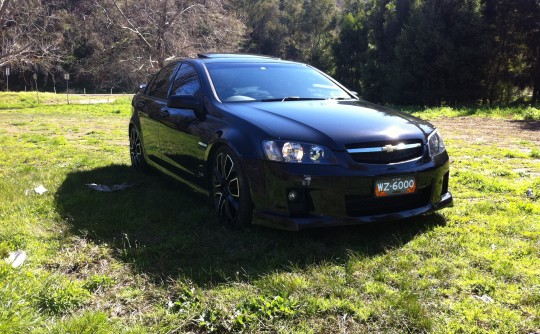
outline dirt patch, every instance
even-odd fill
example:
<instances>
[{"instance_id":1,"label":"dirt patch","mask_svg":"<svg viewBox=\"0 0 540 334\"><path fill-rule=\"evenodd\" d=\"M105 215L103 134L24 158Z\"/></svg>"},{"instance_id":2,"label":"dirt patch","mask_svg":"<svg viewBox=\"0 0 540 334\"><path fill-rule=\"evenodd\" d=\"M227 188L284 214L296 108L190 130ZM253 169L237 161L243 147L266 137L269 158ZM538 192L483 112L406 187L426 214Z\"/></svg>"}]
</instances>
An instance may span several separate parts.
<instances>
[{"instance_id":1,"label":"dirt patch","mask_svg":"<svg viewBox=\"0 0 540 334\"><path fill-rule=\"evenodd\" d=\"M113 98L109 99L90 99L76 100L71 102L71 103L76 104L96 104L111 103L117 100Z\"/></svg>"},{"instance_id":2,"label":"dirt patch","mask_svg":"<svg viewBox=\"0 0 540 334\"><path fill-rule=\"evenodd\" d=\"M525 121L506 119L491 118L471 117L458 117L456 118L440 118L429 121L441 130L443 138L450 137L448 138L459 139L472 143L484 142L493 144L496 143L502 147L512 147L521 141L527 141L533 143L540 149L540 121Z\"/></svg>"}]
</instances>

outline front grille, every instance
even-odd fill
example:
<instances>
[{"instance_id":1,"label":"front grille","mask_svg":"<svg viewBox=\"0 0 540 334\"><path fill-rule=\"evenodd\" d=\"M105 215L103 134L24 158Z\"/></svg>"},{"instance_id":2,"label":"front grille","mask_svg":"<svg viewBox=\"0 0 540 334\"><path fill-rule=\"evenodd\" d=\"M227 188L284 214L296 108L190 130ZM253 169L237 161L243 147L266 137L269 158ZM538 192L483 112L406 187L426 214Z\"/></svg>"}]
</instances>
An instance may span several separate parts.
<instances>
[{"instance_id":1,"label":"front grille","mask_svg":"<svg viewBox=\"0 0 540 334\"><path fill-rule=\"evenodd\" d=\"M382 164L402 162L419 158L423 155L424 149L422 141L418 140L407 140L403 141L393 141L375 142L359 144L353 144L345 145L352 159L359 163L363 163Z\"/></svg>"},{"instance_id":2,"label":"front grille","mask_svg":"<svg viewBox=\"0 0 540 334\"><path fill-rule=\"evenodd\" d=\"M430 201L431 191L431 187L424 187L413 194L378 198L371 196L345 196L347 215L353 217L396 213L401 211L419 208L428 205Z\"/></svg>"}]
</instances>

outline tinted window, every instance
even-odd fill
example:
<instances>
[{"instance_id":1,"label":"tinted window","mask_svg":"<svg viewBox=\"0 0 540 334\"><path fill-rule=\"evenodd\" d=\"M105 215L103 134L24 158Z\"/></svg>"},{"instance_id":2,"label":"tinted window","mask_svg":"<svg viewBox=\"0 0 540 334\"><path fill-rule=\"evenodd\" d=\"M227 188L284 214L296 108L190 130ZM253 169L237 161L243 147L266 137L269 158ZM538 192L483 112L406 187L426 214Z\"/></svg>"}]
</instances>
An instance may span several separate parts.
<instances>
[{"instance_id":1,"label":"tinted window","mask_svg":"<svg viewBox=\"0 0 540 334\"><path fill-rule=\"evenodd\" d=\"M182 64L180 70L178 71L174 80L172 94L175 95L195 95L198 91L200 87L200 84L198 76L194 67L188 64Z\"/></svg>"},{"instance_id":2,"label":"tinted window","mask_svg":"<svg viewBox=\"0 0 540 334\"><path fill-rule=\"evenodd\" d=\"M153 81L151 87L149 88L148 95L153 96L160 99L167 99L168 87L169 89L172 74L177 64L170 64L162 69L157 75Z\"/></svg>"}]
</instances>

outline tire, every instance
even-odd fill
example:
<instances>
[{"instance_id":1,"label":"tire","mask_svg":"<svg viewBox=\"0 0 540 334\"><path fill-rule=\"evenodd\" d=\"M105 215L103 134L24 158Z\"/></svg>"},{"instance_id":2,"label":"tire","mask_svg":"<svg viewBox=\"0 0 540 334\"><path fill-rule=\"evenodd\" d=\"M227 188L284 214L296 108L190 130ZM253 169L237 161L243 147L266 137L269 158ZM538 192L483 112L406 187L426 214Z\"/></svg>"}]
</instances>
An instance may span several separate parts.
<instances>
[{"instance_id":1,"label":"tire","mask_svg":"<svg viewBox=\"0 0 540 334\"><path fill-rule=\"evenodd\" d=\"M136 126L132 126L129 132L130 154L131 162L132 166L136 171L143 172L148 172L149 166L145 158L140 134Z\"/></svg>"},{"instance_id":2,"label":"tire","mask_svg":"<svg viewBox=\"0 0 540 334\"><path fill-rule=\"evenodd\" d=\"M236 228L246 227L251 224L253 212L253 208L250 191L247 179L235 154L230 148L223 146L217 150L212 161L211 192L212 200L217 213L218 221L224 225Z\"/></svg>"}]
</instances>

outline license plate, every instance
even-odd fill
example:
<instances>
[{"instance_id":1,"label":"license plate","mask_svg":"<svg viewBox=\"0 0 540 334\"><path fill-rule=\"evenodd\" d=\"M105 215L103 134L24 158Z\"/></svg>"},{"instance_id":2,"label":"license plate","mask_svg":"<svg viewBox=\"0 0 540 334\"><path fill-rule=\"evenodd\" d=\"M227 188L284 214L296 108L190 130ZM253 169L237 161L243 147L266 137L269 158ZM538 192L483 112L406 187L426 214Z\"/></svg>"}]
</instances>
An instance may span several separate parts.
<instances>
[{"instance_id":1,"label":"license plate","mask_svg":"<svg viewBox=\"0 0 540 334\"><path fill-rule=\"evenodd\" d=\"M416 189L416 181L414 176L398 176L394 177L381 178L375 179L375 197L383 197L399 195L415 193Z\"/></svg>"}]
</instances>

